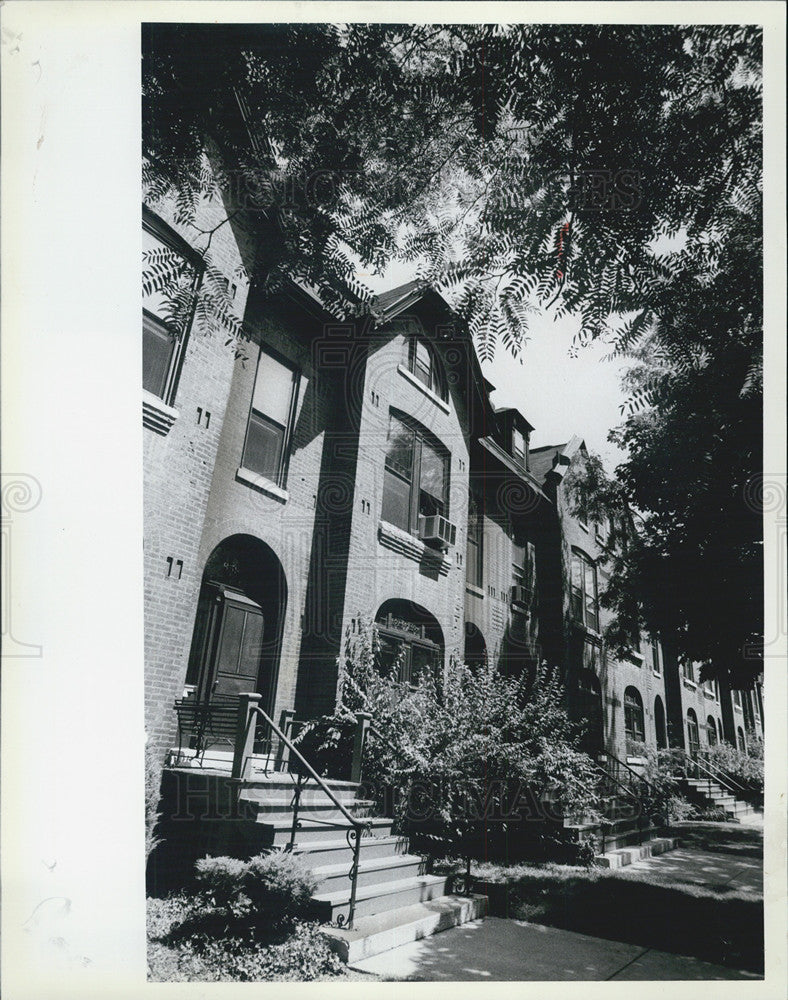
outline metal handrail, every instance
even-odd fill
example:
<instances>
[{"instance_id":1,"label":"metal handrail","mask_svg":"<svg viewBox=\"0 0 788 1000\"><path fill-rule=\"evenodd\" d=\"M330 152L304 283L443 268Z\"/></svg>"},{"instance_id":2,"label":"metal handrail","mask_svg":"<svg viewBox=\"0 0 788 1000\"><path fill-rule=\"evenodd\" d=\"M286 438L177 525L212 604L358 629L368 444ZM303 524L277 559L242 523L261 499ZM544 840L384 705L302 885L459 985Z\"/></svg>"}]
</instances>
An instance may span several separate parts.
<instances>
[{"instance_id":1,"label":"metal handrail","mask_svg":"<svg viewBox=\"0 0 788 1000\"><path fill-rule=\"evenodd\" d=\"M258 714L270 729L284 743L306 771L316 782L351 825L352 830L348 832L348 843L353 851L353 862L349 874L351 889L346 926L352 930L355 911L362 830L370 828L369 822L353 816L330 788L316 772L292 742L259 706L249 706L248 715L244 736L248 739L253 715ZM300 794L300 782L296 794L291 842L292 846L297 826L298 801Z\"/></svg>"},{"instance_id":2,"label":"metal handrail","mask_svg":"<svg viewBox=\"0 0 788 1000\"><path fill-rule=\"evenodd\" d=\"M708 776L705 780L711 780L720 784L730 792L735 794L735 789L730 787L728 783L728 779L714 773L710 765L705 765L681 748L677 748L681 751L682 756L694 766L700 770L704 771Z\"/></svg>"},{"instance_id":3,"label":"metal handrail","mask_svg":"<svg viewBox=\"0 0 788 1000\"><path fill-rule=\"evenodd\" d=\"M742 785L731 775L724 769L715 764L711 763L707 756L704 756L705 766L712 773L717 773L726 781L740 790L741 792L746 793L747 789ZM707 755L709 751L700 751L700 753Z\"/></svg>"}]
</instances>

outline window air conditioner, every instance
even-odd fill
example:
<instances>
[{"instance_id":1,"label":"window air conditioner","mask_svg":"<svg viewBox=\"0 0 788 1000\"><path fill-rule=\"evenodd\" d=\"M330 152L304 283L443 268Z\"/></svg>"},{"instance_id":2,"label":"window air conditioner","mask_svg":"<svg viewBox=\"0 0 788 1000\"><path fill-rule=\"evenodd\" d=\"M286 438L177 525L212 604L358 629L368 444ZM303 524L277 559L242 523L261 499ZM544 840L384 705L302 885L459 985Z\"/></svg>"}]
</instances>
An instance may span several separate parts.
<instances>
[{"instance_id":1,"label":"window air conditioner","mask_svg":"<svg viewBox=\"0 0 788 1000\"><path fill-rule=\"evenodd\" d=\"M420 517L420 539L426 543L445 549L455 544L456 532L456 526L440 515L433 515Z\"/></svg>"},{"instance_id":2,"label":"window air conditioner","mask_svg":"<svg viewBox=\"0 0 788 1000\"><path fill-rule=\"evenodd\" d=\"M510 598L513 609L526 611L529 607L532 595L530 589L521 585L512 585Z\"/></svg>"}]
</instances>

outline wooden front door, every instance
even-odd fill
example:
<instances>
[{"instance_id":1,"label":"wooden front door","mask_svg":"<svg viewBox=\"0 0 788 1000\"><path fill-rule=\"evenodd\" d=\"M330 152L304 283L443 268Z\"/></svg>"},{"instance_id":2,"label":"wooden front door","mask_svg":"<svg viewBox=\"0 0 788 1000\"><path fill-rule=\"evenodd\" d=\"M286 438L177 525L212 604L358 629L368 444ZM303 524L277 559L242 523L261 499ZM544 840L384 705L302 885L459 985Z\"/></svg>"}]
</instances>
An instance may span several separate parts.
<instances>
[{"instance_id":1,"label":"wooden front door","mask_svg":"<svg viewBox=\"0 0 788 1000\"><path fill-rule=\"evenodd\" d=\"M261 607L243 594L224 587L219 587L210 591L207 602L207 627L201 657L197 694L199 701L221 698L236 697L243 692L256 692L260 690L260 673L265 627L265 620Z\"/></svg>"}]
</instances>

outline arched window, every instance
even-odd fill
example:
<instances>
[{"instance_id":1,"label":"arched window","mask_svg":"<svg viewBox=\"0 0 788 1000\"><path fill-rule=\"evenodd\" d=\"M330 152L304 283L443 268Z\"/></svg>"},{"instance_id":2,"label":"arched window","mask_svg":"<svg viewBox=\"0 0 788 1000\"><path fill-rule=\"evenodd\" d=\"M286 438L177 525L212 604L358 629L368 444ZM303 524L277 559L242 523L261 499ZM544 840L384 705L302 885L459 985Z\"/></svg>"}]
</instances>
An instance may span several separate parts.
<instances>
[{"instance_id":1,"label":"arched window","mask_svg":"<svg viewBox=\"0 0 788 1000\"><path fill-rule=\"evenodd\" d=\"M644 716L642 699L638 690L631 686L625 689L624 699L625 732L628 741L639 743L645 742Z\"/></svg>"},{"instance_id":2,"label":"arched window","mask_svg":"<svg viewBox=\"0 0 788 1000\"><path fill-rule=\"evenodd\" d=\"M740 752L746 753L746 745L744 733L743 729L739 726L736 731L737 733L737 746Z\"/></svg>"},{"instance_id":3,"label":"arched window","mask_svg":"<svg viewBox=\"0 0 788 1000\"><path fill-rule=\"evenodd\" d=\"M407 342L406 361L406 367L415 377L432 392L445 401L448 397L446 383L441 364L432 347L423 338L416 336L411 336Z\"/></svg>"},{"instance_id":4,"label":"arched window","mask_svg":"<svg viewBox=\"0 0 788 1000\"><path fill-rule=\"evenodd\" d=\"M664 706L661 698L658 695L655 700L654 710L657 747L659 749L667 749L667 744L666 721Z\"/></svg>"},{"instance_id":5,"label":"arched window","mask_svg":"<svg viewBox=\"0 0 788 1000\"><path fill-rule=\"evenodd\" d=\"M391 410L385 457L384 480L381 516L385 521L418 536L421 518L434 515L449 516L449 453L428 431L404 415Z\"/></svg>"},{"instance_id":6,"label":"arched window","mask_svg":"<svg viewBox=\"0 0 788 1000\"><path fill-rule=\"evenodd\" d=\"M571 601L570 605L572 618L576 621L596 631L599 631L598 597L597 588L597 573L595 563L584 553L578 550L572 550L571 565Z\"/></svg>"},{"instance_id":7,"label":"arched window","mask_svg":"<svg viewBox=\"0 0 788 1000\"><path fill-rule=\"evenodd\" d=\"M688 746L690 755L694 756L698 753L700 745L699 728L697 716L694 710L691 707L687 712L687 724Z\"/></svg>"},{"instance_id":8,"label":"arched window","mask_svg":"<svg viewBox=\"0 0 788 1000\"><path fill-rule=\"evenodd\" d=\"M715 720L712 716L708 716L707 721L707 737L709 746L715 746L717 742L717 733Z\"/></svg>"},{"instance_id":9,"label":"arched window","mask_svg":"<svg viewBox=\"0 0 788 1000\"><path fill-rule=\"evenodd\" d=\"M399 680L410 683L415 683L420 673L426 669L436 672L441 668L443 661L444 644L442 631L435 618L423 608L409 601L393 599L382 604L375 618L378 644L376 666L384 674L397 669Z\"/></svg>"},{"instance_id":10,"label":"arched window","mask_svg":"<svg viewBox=\"0 0 788 1000\"><path fill-rule=\"evenodd\" d=\"M475 670L483 668L487 662L487 650L485 641L481 632L475 624L471 622L466 622L465 627L464 660L465 664Z\"/></svg>"}]
</instances>

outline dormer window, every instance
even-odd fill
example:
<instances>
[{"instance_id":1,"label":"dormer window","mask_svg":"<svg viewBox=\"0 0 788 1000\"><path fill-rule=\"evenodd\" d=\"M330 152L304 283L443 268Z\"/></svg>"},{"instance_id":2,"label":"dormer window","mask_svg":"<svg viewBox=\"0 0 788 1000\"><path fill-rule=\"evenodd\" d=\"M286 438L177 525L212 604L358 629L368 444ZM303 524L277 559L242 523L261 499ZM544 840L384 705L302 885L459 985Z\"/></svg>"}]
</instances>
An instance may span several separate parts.
<instances>
[{"instance_id":1,"label":"dormer window","mask_svg":"<svg viewBox=\"0 0 788 1000\"><path fill-rule=\"evenodd\" d=\"M526 465L526 439L522 432L514 427L512 437L512 453L514 458L522 464Z\"/></svg>"},{"instance_id":2,"label":"dormer window","mask_svg":"<svg viewBox=\"0 0 788 1000\"><path fill-rule=\"evenodd\" d=\"M414 336L408 341L407 362L407 368L422 384L441 399L446 401L447 395L444 381L439 363L430 346L423 339Z\"/></svg>"}]
</instances>

